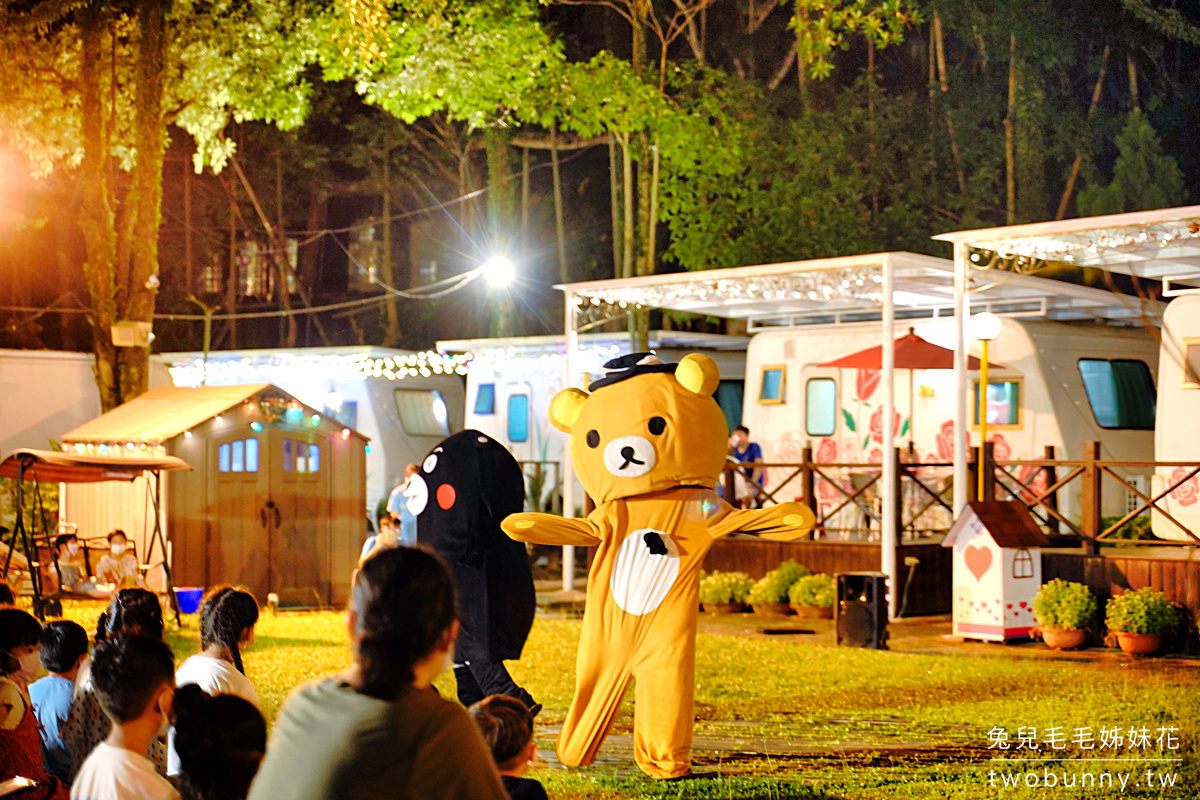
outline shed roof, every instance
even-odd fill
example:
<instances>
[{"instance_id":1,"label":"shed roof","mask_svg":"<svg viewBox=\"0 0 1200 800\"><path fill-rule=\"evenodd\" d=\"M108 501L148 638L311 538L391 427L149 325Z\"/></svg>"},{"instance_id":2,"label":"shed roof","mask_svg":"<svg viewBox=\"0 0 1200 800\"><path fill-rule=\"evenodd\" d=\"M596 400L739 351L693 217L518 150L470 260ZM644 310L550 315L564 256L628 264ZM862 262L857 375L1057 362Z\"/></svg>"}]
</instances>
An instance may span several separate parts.
<instances>
[{"instance_id":1,"label":"shed roof","mask_svg":"<svg viewBox=\"0 0 1200 800\"><path fill-rule=\"evenodd\" d=\"M970 500L967 508L961 513L941 544L946 547L952 546L956 540L967 527L972 517L977 518L998 545L1003 548L1049 547L1051 543L1041 531L1026 506L1019 501L984 501Z\"/></svg>"},{"instance_id":2,"label":"shed roof","mask_svg":"<svg viewBox=\"0 0 1200 800\"><path fill-rule=\"evenodd\" d=\"M198 387L163 386L150 391L62 435L63 442L144 442L148 444L158 444L179 435L201 423L243 402L272 385L265 383L254 384Z\"/></svg>"}]
</instances>

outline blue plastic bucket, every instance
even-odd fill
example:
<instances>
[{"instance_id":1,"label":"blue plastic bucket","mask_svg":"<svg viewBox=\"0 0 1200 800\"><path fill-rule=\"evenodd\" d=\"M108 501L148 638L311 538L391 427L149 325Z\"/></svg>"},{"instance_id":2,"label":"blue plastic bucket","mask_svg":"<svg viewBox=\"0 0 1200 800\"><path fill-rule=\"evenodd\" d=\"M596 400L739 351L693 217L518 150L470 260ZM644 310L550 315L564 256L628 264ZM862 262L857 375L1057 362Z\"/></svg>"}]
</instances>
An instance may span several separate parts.
<instances>
[{"instance_id":1,"label":"blue plastic bucket","mask_svg":"<svg viewBox=\"0 0 1200 800\"><path fill-rule=\"evenodd\" d=\"M192 614L198 611L204 591L204 587L175 587L175 592L180 612L186 614Z\"/></svg>"}]
</instances>

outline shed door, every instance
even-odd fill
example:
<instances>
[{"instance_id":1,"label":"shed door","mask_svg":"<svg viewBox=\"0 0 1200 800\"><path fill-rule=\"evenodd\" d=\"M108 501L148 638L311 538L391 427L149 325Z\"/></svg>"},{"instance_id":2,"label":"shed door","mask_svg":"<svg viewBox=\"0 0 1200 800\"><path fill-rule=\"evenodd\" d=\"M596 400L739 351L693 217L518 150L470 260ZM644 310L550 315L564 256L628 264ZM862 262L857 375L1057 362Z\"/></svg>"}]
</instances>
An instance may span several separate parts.
<instances>
[{"instance_id":1,"label":"shed door","mask_svg":"<svg viewBox=\"0 0 1200 800\"><path fill-rule=\"evenodd\" d=\"M211 453L209 463L215 467L210 475L217 489L213 494L213 525L205 546L207 558L205 584L210 586L219 582L232 582L249 586L261 602L268 590L269 553L264 532L267 520L262 510L267 499L269 486L267 462L263 456L264 436L241 432L210 440Z\"/></svg>"},{"instance_id":2,"label":"shed door","mask_svg":"<svg viewBox=\"0 0 1200 800\"><path fill-rule=\"evenodd\" d=\"M329 549L330 501L329 459L328 442L324 437L293 430L271 430L271 465L269 535L271 558L271 591L277 592L284 604L314 605L329 603L331 561Z\"/></svg>"}]
</instances>

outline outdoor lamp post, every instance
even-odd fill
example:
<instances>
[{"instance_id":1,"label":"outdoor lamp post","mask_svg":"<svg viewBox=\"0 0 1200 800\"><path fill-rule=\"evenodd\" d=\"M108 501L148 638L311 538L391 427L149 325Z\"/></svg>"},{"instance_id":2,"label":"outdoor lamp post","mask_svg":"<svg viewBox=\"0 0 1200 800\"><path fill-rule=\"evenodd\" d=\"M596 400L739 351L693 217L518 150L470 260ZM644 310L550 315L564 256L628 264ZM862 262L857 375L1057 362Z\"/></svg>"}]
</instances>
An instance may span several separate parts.
<instances>
[{"instance_id":1,"label":"outdoor lamp post","mask_svg":"<svg viewBox=\"0 0 1200 800\"><path fill-rule=\"evenodd\" d=\"M985 446L987 439L987 401L988 379L988 343L999 335L1001 327L1001 320L990 312L983 312L971 317L971 334L981 343L980 378L980 386L978 402L978 409L980 429L980 439L978 473L978 501L984 501L985 471Z\"/></svg>"}]
</instances>

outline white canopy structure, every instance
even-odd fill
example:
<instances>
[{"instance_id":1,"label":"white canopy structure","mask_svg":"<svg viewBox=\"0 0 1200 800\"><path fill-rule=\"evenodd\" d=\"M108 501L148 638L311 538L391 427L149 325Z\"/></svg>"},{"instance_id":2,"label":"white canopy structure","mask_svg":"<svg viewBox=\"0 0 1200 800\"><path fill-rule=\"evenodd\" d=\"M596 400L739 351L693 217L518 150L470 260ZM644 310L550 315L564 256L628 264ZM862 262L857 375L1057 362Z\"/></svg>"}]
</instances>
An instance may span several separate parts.
<instances>
[{"instance_id":1,"label":"white canopy structure","mask_svg":"<svg viewBox=\"0 0 1200 800\"><path fill-rule=\"evenodd\" d=\"M891 252L765 265L560 285L566 296L566 385L579 385L581 376L574 362L579 332L638 308L654 308L745 320L752 331L770 327L880 320L884 395L883 419L891 419L895 410L894 363L894 330L898 319L954 315L958 332L955 361L959 384L956 431L967 430L966 364L967 356L966 323L969 309L1060 320L1094 320L1140 324L1148 310L1144 302L1107 291L1012 272L983 268L973 270L944 259L906 252ZM888 574L892 587L896 587L896 552L898 521L895 517L895 463L885 457L882 467L882 571ZM956 509L967 503L965 436L956 437L955 474ZM573 514L570 452L564 453L564 514ZM564 553L564 588L572 588L573 552ZM885 453L894 448L894 432L884 425L882 446ZM896 591L891 592L891 612L896 613Z\"/></svg>"}]
</instances>

